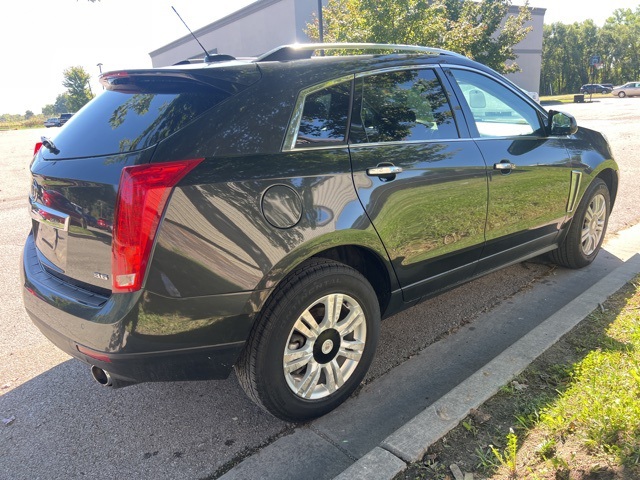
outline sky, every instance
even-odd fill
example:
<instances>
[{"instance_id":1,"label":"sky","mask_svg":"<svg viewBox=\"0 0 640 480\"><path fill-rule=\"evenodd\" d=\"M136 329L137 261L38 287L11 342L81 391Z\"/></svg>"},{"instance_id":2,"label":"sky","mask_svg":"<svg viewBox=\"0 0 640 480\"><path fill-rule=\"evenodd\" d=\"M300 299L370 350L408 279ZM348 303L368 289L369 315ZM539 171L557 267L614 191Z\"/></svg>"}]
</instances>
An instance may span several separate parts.
<instances>
[{"instance_id":1,"label":"sky","mask_svg":"<svg viewBox=\"0 0 640 480\"><path fill-rule=\"evenodd\" d=\"M62 85L64 70L72 66L82 66L91 76L91 88L95 94L102 90L97 80L101 65L102 71L152 67L149 53L189 33L170 7L174 6L192 30L196 30L250 4L256 0L102 0L94 2L87 0L21 0L12 3L0 17L0 60L2 64L0 76L0 113L24 114L28 109L39 115L43 106L54 103L57 96L66 90ZM546 8L545 23L559 22L568 23L592 19L601 27L616 8L638 8L640 0L610 0L604 3L593 2L595 8L589 8L583 0L529 0L530 7ZM525 0L513 0L514 5L522 5Z\"/></svg>"}]
</instances>

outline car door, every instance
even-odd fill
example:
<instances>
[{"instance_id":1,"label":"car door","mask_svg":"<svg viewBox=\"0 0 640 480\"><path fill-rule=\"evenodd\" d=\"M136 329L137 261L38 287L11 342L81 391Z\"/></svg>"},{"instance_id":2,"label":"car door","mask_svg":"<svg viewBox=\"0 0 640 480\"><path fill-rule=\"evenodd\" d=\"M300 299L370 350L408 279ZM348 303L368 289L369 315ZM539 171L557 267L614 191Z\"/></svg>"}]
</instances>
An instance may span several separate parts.
<instances>
[{"instance_id":1,"label":"car door","mask_svg":"<svg viewBox=\"0 0 640 480\"><path fill-rule=\"evenodd\" d=\"M349 139L354 181L362 205L383 242L391 260L406 301L411 301L467 278L474 270L483 248L487 201L487 182L486 167L477 145L469 137L465 124L457 125L450 93L445 91L436 68L415 68L371 72L357 76Z\"/></svg>"},{"instance_id":2,"label":"car door","mask_svg":"<svg viewBox=\"0 0 640 480\"><path fill-rule=\"evenodd\" d=\"M488 167L489 187L489 200L486 231L486 243L478 269L479 273L553 248L560 229L567 214L567 206L573 178L570 157L562 138L548 136L544 124L544 114L520 93L495 77L478 71L462 68L451 68L446 70L461 103L471 131Z\"/></svg>"}]
</instances>

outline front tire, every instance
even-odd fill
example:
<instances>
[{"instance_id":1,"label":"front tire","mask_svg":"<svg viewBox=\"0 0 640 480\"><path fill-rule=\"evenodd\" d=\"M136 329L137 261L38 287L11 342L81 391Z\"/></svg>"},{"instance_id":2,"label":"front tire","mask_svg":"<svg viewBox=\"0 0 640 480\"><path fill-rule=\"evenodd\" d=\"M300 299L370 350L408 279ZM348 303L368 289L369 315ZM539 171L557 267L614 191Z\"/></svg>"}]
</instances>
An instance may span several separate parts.
<instances>
[{"instance_id":1,"label":"front tire","mask_svg":"<svg viewBox=\"0 0 640 480\"><path fill-rule=\"evenodd\" d=\"M287 277L276 289L256 321L245 350L235 368L241 385L249 397L271 414L286 421L306 421L323 415L336 408L350 396L363 379L373 359L379 334L380 312L377 296L369 283L359 272L343 264L323 259L317 259L304 263Z\"/></svg>"},{"instance_id":2,"label":"front tire","mask_svg":"<svg viewBox=\"0 0 640 480\"><path fill-rule=\"evenodd\" d=\"M624 98L626 95L627 94L623 91L620 91L618 94L619 98Z\"/></svg>"},{"instance_id":3,"label":"front tire","mask_svg":"<svg viewBox=\"0 0 640 480\"><path fill-rule=\"evenodd\" d=\"M567 234L559 248L551 252L552 260L558 264L570 268L582 268L593 262L599 252L606 233L610 211L610 193L605 183L597 177L587 189L579 206L573 218Z\"/></svg>"}]
</instances>

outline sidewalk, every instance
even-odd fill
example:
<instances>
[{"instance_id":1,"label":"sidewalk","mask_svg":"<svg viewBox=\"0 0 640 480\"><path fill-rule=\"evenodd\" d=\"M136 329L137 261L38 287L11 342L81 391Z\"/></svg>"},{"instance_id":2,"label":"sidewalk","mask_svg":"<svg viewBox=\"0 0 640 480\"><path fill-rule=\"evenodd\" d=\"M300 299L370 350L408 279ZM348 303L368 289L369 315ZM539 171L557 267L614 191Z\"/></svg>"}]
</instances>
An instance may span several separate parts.
<instances>
[{"instance_id":1,"label":"sidewalk","mask_svg":"<svg viewBox=\"0 0 640 480\"><path fill-rule=\"evenodd\" d=\"M406 468L407 464L419 460L431 445L459 423L473 408L477 408L614 293L640 272L640 224L610 238L593 266L577 271L560 269L552 280L538 284L480 317L454 334L431 346L362 389L360 393L335 411L311 423L298 427L289 435L279 439L245 460L220 478L226 479L294 479L302 478L351 480L356 479L391 479ZM461 374L465 380L454 384L451 380ZM590 278L602 278L586 289Z\"/></svg>"}]
</instances>

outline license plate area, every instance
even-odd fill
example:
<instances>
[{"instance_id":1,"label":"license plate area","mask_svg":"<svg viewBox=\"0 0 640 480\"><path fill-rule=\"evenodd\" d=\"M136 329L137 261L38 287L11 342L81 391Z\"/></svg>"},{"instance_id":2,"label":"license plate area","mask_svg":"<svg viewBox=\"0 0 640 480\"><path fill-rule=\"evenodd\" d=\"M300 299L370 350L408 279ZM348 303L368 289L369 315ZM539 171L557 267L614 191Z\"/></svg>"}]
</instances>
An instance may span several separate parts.
<instances>
[{"instance_id":1,"label":"license plate area","mask_svg":"<svg viewBox=\"0 0 640 480\"><path fill-rule=\"evenodd\" d=\"M68 234L70 217L66 214L55 210L31 200L30 209L30 213L33 221L33 227L35 244L40 254L46 258L53 265L48 265L49 268L54 267L61 273L65 272L67 264L67 256Z\"/></svg>"}]
</instances>

